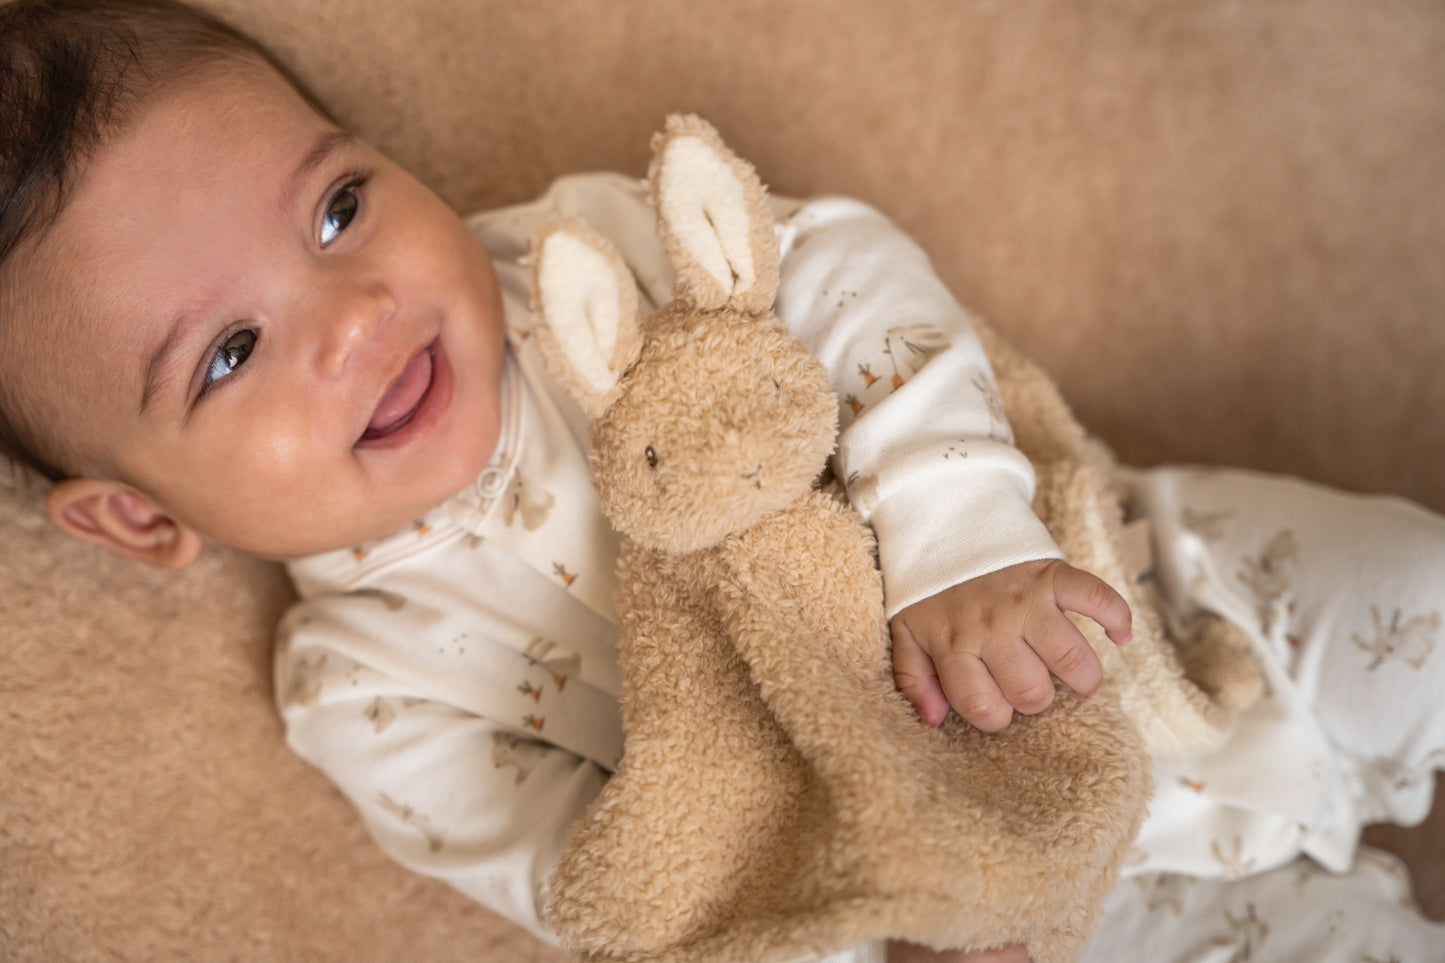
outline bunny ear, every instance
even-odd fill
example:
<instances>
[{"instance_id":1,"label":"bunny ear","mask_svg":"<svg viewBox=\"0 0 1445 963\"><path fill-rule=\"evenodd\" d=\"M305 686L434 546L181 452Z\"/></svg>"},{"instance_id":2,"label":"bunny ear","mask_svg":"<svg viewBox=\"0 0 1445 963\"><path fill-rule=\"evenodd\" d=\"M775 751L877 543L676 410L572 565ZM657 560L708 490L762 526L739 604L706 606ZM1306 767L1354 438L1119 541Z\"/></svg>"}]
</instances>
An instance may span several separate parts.
<instances>
[{"instance_id":1,"label":"bunny ear","mask_svg":"<svg viewBox=\"0 0 1445 963\"><path fill-rule=\"evenodd\" d=\"M537 343L550 374L577 401L590 418L596 418L614 401L619 378L632 365L640 350L641 340L637 319L637 296L634 278L611 243L577 219L546 226L533 244L532 312Z\"/></svg>"},{"instance_id":2,"label":"bunny ear","mask_svg":"<svg viewBox=\"0 0 1445 963\"><path fill-rule=\"evenodd\" d=\"M675 297L704 311L730 306L753 314L770 308L778 285L778 246L764 189L753 168L727 148L713 127L694 115L670 115L664 131L654 139L649 185L659 222L659 234L675 273Z\"/></svg>"}]
</instances>

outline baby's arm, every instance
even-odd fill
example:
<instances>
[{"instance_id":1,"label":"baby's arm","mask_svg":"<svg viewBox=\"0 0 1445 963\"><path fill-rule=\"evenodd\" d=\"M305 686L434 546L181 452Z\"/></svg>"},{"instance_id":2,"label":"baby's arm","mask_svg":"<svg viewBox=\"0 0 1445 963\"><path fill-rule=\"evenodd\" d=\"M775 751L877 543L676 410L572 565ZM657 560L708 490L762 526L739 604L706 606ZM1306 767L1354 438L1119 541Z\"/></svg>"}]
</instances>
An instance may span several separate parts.
<instances>
[{"instance_id":1,"label":"baby's arm","mask_svg":"<svg viewBox=\"0 0 1445 963\"><path fill-rule=\"evenodd\" d=\"M1116 643L1129 638L1129 611L1122 599L1100 579L1069 566L1031 508L1034 479L1030 463L1013 445L991 368L967 314L938 279L923 251L878 213L855 201L824 200L798 206L787 218L778 314L827 366L844 406L836 466L852 501L877 532L888 612L895 632L895 669L900 686L928 724L939 724L951 703L968 721L990 731L1005 727L1014 711L1039 712L1054 699L1050 671L1084 695L1095 691L1102 671L1096 656L1064 612L1070 610L1097 620Z\"/></svg>"}]
</instances>

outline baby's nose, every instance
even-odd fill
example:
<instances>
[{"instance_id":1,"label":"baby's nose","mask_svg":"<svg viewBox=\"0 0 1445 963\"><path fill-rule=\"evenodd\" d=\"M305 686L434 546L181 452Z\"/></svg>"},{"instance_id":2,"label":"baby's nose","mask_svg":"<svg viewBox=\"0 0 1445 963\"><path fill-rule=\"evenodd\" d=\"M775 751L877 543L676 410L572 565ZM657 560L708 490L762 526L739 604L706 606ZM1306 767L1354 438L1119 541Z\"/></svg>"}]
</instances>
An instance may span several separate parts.
<instances>
[{"instance_id":1,"label":"baby's nose","mask_svg":"<svg viewBox=\"0 0 1445 963\"><path fill-rule=\"evenodd\" d=\"M327 376L336 377L342 373L353 354L372 339L396 308L395 299L384 285L375 284L334 292L318 307L325 318L319 348L319 366Z\"/></svg>"}]
</instances>

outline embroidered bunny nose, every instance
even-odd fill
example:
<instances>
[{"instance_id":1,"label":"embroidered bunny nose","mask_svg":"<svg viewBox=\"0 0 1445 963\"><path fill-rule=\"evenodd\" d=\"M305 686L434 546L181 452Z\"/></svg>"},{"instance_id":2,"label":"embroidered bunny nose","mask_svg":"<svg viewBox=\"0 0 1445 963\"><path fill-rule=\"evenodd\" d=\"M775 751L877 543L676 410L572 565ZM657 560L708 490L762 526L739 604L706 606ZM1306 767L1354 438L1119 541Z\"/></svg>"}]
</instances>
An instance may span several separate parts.
<instances>
[{"instance_id":1,"label":"embroidered bunny nose","mask_svg":"<svg viewBox=\"0 0 1445 963\"><path fill-rule=\"evenodd\" d=\"M756 488L761 489L763 486L763 475L764 471L763 467L760 463L753 471L746 473L741 476L744 481L752 482Z\"/></svg>"}]
</instances>

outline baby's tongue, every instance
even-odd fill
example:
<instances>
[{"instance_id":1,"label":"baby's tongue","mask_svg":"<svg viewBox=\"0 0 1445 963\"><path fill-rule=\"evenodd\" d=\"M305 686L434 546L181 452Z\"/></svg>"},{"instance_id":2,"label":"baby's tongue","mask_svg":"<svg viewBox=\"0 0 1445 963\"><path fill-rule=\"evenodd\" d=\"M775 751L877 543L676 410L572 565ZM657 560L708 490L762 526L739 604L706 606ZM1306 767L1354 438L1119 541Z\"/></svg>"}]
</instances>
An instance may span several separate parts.
<instances>
[{"instance_id":1,"label":"baby's tongue","mask_svg":"<svg viewBox=\"0 0 1445 963\"><path fill-rule=\"evenodd\" d=\"M430 351L423 351L411 361L381 399L367 428L367 435L376 435L398 426L413 412L424 396L430 384L432 373L432 359Z\"/></svg>"}]
</instances>

